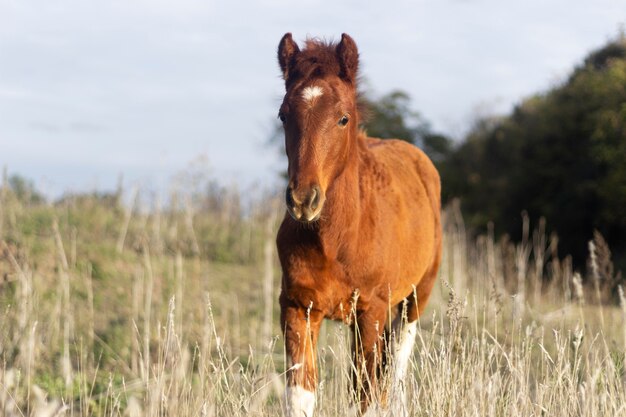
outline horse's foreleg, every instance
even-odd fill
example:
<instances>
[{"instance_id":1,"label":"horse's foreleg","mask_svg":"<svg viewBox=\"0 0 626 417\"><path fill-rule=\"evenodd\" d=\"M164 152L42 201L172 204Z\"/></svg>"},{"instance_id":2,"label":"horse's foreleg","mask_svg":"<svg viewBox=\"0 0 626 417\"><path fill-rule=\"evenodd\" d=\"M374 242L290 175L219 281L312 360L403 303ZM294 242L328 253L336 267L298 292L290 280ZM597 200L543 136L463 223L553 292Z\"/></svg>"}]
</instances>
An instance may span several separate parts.
<instances>
[{"instance_id":1,"label":"horse's foreleg","mask_svg":"<svg viewBox=\"0 0 626 417\"><path fill-rule=\"evenodd\" d=\"M361 412L365 412L372 402L383 393L377 391L379 380L382 376L383 360L383 350L385 342L383 337L382 337L387 315L386 309L381 308L375 310L373 309L363 312L357 315L356 325L354 329L353 356L355 373L353 382L354 388L359 400Z\"/></svg>"},{"instance_id":2,"label":"horse's foreleg","mask_svg":"<svg viewBox=\"0 0 626 417\"><path fill-rule=\"evenodd\" d=\"M284 332L285 345L287 360L287 385L285 395L285 413L287 417L312 417L315 404L315 391L317 383L317 374L315 358L317 339L323 316L321 312L308 308L303 308L291 303L287 300L281 300L281 326Z\"/></svg>"}]
</instances>

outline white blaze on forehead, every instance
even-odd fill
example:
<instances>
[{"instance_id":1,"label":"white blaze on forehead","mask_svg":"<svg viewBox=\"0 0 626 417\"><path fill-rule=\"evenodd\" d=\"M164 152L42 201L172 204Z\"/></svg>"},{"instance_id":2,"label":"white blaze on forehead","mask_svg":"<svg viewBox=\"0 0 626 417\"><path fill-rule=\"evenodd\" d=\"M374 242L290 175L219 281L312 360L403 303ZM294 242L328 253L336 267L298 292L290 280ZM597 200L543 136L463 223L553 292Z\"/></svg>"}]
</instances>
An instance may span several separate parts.
<instances>
[{"instance_id":1,"label":"white blaze on forehead","mask_svg":"<svg viewBox=\"0 0 626 417\"><path fill-rule=\"evenodd\" d=\"M296 385L287 387L285 395L286 404L286 417L313 417L313 413L315 404L315 394L312 392L307 390L300 386Z\"/></svg>"},{"instance_id":2,"label":"white blaze on forehead","mask_svg":"<svg viewBox=\"0 0 626 417\"><path fill-rule=\"evenodd\" d=\"M316 98L322 95L323 94L323 90L321 87L317 86L308 86L302 90L302 98L306 101L311 101Z\"/></svg>"}]
</instances>

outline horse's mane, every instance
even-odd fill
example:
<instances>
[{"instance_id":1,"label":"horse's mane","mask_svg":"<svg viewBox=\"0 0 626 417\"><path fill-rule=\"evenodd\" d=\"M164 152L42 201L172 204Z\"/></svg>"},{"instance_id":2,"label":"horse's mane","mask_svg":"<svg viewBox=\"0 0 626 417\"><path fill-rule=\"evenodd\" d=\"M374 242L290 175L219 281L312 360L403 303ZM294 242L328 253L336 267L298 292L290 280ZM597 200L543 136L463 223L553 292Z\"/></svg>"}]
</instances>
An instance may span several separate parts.
<instances>
[{"instance_id":1,"label":"horse's mane","mask_svg":"<svg viewBox=\"0 0 626 417\"><path fill-rule=\"evenodd\" d=\"M305 41L305 48L296 56L294 68L294 73L301 77L308 79L322 77L333 74L339 74L340 68L336 53L336 43L330 41L326 41L318 38L310 38Z\"/></svg>"}]
</instances>

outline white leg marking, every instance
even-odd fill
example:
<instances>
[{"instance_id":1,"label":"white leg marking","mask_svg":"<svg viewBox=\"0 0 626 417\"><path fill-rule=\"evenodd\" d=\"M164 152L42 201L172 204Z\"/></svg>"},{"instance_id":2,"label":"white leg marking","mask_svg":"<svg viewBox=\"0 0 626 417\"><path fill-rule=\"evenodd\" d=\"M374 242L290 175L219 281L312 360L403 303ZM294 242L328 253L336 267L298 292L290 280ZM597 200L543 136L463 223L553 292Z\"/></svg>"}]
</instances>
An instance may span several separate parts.
<instances>
[{"instance_id":1,"label":"white leg marking","mask_svg":"<svg viewBox=\"0 0 626 417\"><path fill-rule=\"evenodd\" d=\"M410 357L413 351L417 330L417 321L405 324L400 328L396 328L396 345L394 351L394 359L395 363L394 370L394 379L396 383L403 381L407 372Z\"/></svg>"},{"instance_id":2,"label":"white leg marking","mask_svg":"<svg viewBox=\"0 0 626 417\"><path fill-rule=\"evenodd\" d=\"M317 86L307 86L309 87L305 87L302 91L302 98L306 101L311 101L316 98L322 95L323 94L323 90L321 87Z\"/></svg>"},{"instance_id":3,"label":"white leg marking","mask_svg":"<svg viewBox=\"0 0 626 417\"><path fill-rule=\"evenodd\" d=\"M394 411L393 415L402 416L408 415L406 392L406 376L409 365L409 361L413 351L417 330L417 321L409 323L403 323L403 319L400 313L392 324L392 329L395 333L395 337L393 347L393 378L391 390L391 400L390 405Z\"/></svg>"},{"instance_id":4,"label":"white leg marking","mask_svg":"<svg viewBox=\"0 0 626 417\"><path fill-rule=\"evenodd\" d=\"M296 385L297 386L287 386L285 395L286 411L286 417L313 417L313 413L315 404L315 393L307 390L300 386Z\"/></svg>"}]
</instances>

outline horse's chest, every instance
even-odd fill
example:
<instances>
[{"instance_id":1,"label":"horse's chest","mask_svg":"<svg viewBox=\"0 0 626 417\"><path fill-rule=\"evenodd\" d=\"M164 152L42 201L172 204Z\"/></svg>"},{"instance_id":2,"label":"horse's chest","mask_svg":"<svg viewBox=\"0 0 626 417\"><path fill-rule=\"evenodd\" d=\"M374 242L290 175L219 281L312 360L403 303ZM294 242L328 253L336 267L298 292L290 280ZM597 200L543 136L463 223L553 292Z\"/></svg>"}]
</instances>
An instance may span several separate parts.
<instances>
[{"instance_id":1,"label":"horse's chest","mask_svg":"<svg viewBox=\"0 0 626 417\"><path fill-rule=\"evenodd\" d=\"M351 322L357 309L367 309L370 300L377 297L380 288L383 284L381 280L384 277L374 269L370 268L365 261L356 267L351 267L338 263L331 273L326 275L324 280L319 281L319 292L324 298L321 302L325 307L327 317L331 319L343 321L347 323Z\"/></svg>"},{"instance_id":2,"label":"horse's chest","mask_svg":"<svg viewBox=\"0 0 626 417\"><path fill-rule=\"evenodd\" d=\"M338 303L330 308L327 312L326 317L332 320L342 321L347 324L351 324L356 316L356 311L358 304L358 290L354 290L352 296L346 297Z\"/></svg>"}]
</instances>

